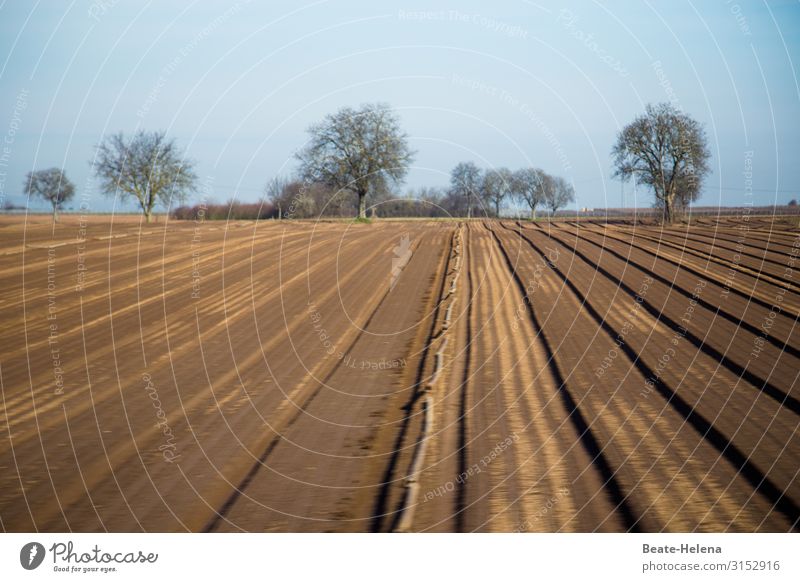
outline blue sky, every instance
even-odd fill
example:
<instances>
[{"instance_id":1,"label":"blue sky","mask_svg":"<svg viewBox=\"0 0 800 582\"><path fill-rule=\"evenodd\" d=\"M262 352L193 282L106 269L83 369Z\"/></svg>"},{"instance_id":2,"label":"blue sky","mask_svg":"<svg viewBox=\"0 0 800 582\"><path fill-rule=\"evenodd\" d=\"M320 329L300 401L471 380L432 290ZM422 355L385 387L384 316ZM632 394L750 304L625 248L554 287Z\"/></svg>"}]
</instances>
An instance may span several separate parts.
<instances>
[{"instance_id":1,"label":"blue sky","mask_svg":"<svg viewBox=\"0 0 800 582\"><path fill-rule=\"evenodd\" d=\"M215 200L256 200L265 183L276 174L289 175L295 169L294 152L304 144L306 127L342 106L380 100L397 109L417 156L404 187L446 186L450 169L461 160L472 160L482 166L537 166L574 182L578 207L620 206L620 184L611 178L610 150L619 129L642 111L647 102L671 101L704 124L713 156L700 205L780 204L800 195L800 89L798 85L800 3L731 1L567 2L373 2L139 2L127 0L78 0L71 2L3 2L0 7L0 151L0 197L20 204L23 179L29 170L61 165L95 211L109 211L114 203L97 191L89 170L95 144L110 132L165 129L196 163L197 172ZM625 186L625 205L649 206L649 193ZM752 159L752 192L743 170Z\"/></svg>"}]
</instances>

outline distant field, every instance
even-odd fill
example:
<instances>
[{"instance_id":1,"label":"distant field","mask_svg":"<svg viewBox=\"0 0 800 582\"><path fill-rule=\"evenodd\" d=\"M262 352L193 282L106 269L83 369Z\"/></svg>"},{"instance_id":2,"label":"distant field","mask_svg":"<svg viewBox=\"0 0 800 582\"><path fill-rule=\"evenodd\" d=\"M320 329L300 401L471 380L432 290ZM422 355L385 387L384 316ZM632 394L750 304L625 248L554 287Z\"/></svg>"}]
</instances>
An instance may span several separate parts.
<instances>
[{"instance_id":1,"label":"distant field","mask_svg":"<svg viewBox=\"0 0 800 582\"><path fill-rule=\"evenodd\" d=\"M302 221L164 221L144 226L137 216L90 216L84 224L73 214L54 227L46 216L0 216L0 381L0 520L7 531L780 531L796 529L800 515L799 277L800 233L790 219L706 217L668 229L649 223L560 220L556 222L377 220L370 224Z\"/></svg>"}]
</instances>

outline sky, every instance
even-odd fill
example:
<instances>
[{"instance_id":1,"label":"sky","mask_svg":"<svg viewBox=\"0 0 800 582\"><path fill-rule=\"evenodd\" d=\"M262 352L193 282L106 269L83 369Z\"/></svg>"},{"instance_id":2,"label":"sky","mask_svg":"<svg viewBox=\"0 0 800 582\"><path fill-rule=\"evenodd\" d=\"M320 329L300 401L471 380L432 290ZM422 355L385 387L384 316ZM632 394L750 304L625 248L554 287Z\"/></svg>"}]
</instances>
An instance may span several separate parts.
<instances>
[{"instance_id":1,"label":"sky","mask_svg":"<svg viewBox=\"0 0 800 582\"><path fill-rule=\"evenodd\" d=\"M800 84L800 1L725 1L565 2L494 1L363 2L330 0L253 2L94 0L65 2L0 0L0 203L27 204L22 189L27 171L62 166L88 208L100 212L134 210L134 206L104 195L91 171L95 147L109 133L165 130L193 162L200 181L195 201L206 191L212 200L257 201L266 183L276 175L290 176L297 168L294 155L308 139L307 127L342 107L384 101L398 113L416 156L401 192L424 186L446 187L451 168L461 161L473 161L483 167L538 167L571 181L576 189L575 208L650 206L651 193L614 180L610 152L619 130L643 112L647 103L669 102L704 125L712 158L698 206L783 204L800 196Z\"/></svg>"}]
</instances>

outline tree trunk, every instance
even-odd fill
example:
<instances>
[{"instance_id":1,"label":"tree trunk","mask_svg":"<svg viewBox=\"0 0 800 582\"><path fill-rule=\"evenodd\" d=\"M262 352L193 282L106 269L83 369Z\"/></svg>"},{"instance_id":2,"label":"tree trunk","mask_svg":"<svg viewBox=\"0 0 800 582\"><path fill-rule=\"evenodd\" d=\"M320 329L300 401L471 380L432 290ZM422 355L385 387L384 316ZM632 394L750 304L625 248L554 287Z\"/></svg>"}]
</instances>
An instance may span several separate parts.
<instances>
[{"instance_id":1,"label":"tree trunk","mask_svg":"<svg viewBox=\"0 0 800 582\"><path fill-rule=\"evenodd\" d=\"M498 218L500 217L500 201L501 200L497 199L495 201L495 217Z\"/></svg>"},{"instance_id":2,"label":"tree trunk","mask_svg":"<svg viewBox=\"0 0 800 582\"><path fill-rule=\"evenodd\" d=\"M531 221L535 221L536 219L536 210L535 206L532 206L531 209Z\"/></svg>"},{"instance_id":3,"label":"tree trunk","mask_svg":"<svg viewBox=\"0 0 800 582\"><path fill-rule=\"evenodd\" d=\"M673 200L669 197L665 197L664 201L664 205L663 220L664 224L671 224L673 220Z\"/></svg>"},{"instance_id":4,"label":"tree trunk","mask_svg":"<svg viewBox=\"0 0 800 582\"><path fill-rule=\"evenodd\" d=\"M146 203L142 205L145 213L146 218L146 222L148 225L151 221L152 211L156 203L156 199L151 190L149 190L144 199Z\"/></svg>"},{"instance_id":5,"label":"tree trunk","mask_svg":"<svg viewBox=\"0 0 800 582\"><path fill-rule=\"evenodd\" d=\"M362 219L366 219L366 192L359 192L358 195L359 202L359 206L358 217Z\"/></svg>"},{"instance_id":6,"label":"tree trunk","mask_svg":"<svg viewBox=\"0 0 800 582\"><path fill-rule=\"evenodd\" d=\"M58 221L58 216L57 205L53 205L53 223L57 223Z\"/></svg>"},{"instance_id":7,"label":"tree trunk","mask_svg":"<svg viewBox=\"0 0 800 582\"><path fill-rule=\"evenodd\" d=\"M662 187L662 195L660 198L663 203L663 224L672 224L674 220L676 195L674 184L668 184L663 186ZM658 192L656 192L657 198L658 196Z\"/></svg>"}]
</instances>

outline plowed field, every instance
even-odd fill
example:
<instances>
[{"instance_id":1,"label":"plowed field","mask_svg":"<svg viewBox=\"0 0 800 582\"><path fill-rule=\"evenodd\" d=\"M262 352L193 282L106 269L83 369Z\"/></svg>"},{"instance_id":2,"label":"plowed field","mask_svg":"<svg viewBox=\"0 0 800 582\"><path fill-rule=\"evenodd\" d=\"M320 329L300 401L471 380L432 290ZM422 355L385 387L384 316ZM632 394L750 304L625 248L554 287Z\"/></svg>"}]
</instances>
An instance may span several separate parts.
<instances>
[{"instance_id":1,"label":"plowed field","mask_svg":"<svg viewBox=\"0 0 800 582\"><path fill-rule=\"evenodd\" d=\"M5 217L0 224L0 381L0 527L14 531L792 531L800 519L800 332L800 234L769 220L724 220L670 228L629 224L494 221L254 222L174 222L146 225L130 219L64 217L55 228L44 219Z\"/></svg>"}]
</instances>

